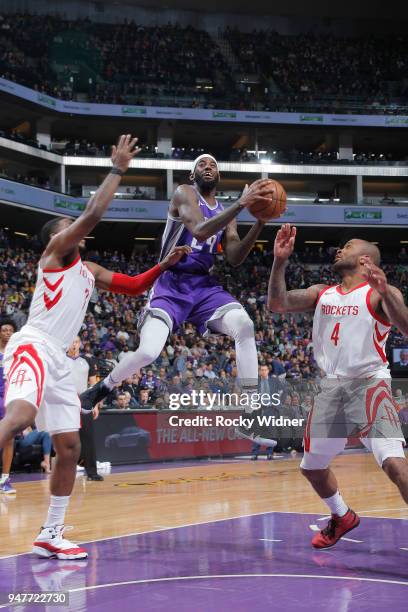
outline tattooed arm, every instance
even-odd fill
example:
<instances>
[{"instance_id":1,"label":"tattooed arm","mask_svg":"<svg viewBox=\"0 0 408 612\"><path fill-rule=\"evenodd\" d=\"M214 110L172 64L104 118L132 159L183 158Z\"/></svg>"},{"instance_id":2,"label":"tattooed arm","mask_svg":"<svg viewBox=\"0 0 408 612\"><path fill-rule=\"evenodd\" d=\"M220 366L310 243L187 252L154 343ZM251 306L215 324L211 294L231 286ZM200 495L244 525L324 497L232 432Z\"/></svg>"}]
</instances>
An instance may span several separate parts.
<instances>
[{"instance_id":1,"label":"tattooed arm","mask_svg":"<svg viewBox=\"0 0 408 612\"><path fill-rule=\"evenodd\" d=\"M296 228L286 224L281 227L276 236L274 246L274 259L269 281L268 294L268 308L273 311L281 313L294 312L313 311L315 307L319 294L326 285L320 284L314 285L306 289L295 290L287 291L285 276L285 272L289 258L293 251L296 235Z\"/></svg>"}]
</instances>

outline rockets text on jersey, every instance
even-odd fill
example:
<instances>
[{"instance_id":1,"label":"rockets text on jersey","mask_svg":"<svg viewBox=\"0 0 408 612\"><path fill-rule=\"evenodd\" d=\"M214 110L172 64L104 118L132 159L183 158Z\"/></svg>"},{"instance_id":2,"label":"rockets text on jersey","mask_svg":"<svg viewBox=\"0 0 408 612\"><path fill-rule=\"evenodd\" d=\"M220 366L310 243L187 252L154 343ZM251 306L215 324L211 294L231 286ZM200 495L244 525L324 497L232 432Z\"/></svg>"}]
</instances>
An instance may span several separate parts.
<instances>
[{"instance_id":1,"label":"rockets text on jersey","mask_svg":"<svg viewBox=\"0 0 408 612\"><path fill-rule=\"evenodd\" d=\"M379 372L386 372L388 363L384 350L385 344L390 330L390 324L376 314L371 304L372 288L366 283L362 283L349 292L343 292L340 285L325 288L320 292L316 306L313 323L313 343L314 355L318 365L327 376L335 376L355 378L372 376Z\"/></svg>"}]
</instances>

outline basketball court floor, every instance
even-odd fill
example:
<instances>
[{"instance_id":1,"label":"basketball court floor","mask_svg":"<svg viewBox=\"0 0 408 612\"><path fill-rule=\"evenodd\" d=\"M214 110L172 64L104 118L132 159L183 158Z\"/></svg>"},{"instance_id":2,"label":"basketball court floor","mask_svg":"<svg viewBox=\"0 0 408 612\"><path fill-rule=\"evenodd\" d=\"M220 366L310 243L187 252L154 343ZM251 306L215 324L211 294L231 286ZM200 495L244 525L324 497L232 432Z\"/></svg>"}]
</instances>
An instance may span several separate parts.
<instances>
[{"instance_id":1,"label":"basketball court floor","mask_svg":"<svg viewBox=\"0 0 408 612\"><path fill-rule=\"evenodd\" d=\"M69 609L74 611L97 610L190 612L283 610L287 612L310 611L323 612L404 611L408 609L408 508L368 453L344 454L334 462L342 493L352 508L361 515L361 525L330 550L316 551L309 545L313 533L327 522L327 510L298 471L300 456L281 460L252 462L247 459L194 461L115 468L103 483L89 482L78 476L67 519L76 529L66 537L85 544L90 557L83 561L42 560L27 553L48 507L47 476L25 475L13 481L19 491L16 497L0 497L0 608L23 610L57 610L51 605L21 605L11 608L7 602L7 593L60 592L69 594Z\"/></svg>"}]
</instances>

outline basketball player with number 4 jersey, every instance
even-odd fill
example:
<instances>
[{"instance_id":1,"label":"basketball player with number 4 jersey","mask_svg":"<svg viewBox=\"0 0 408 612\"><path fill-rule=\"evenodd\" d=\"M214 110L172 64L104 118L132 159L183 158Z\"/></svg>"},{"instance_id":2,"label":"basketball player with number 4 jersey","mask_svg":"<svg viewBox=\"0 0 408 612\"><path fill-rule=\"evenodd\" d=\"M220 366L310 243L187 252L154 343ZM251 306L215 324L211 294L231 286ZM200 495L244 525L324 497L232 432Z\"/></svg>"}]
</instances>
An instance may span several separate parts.
<instances>
[{"instance_id":1,"label":"basketball player with number 4 jersey","mask_svg":"<svg viewBox=\"0 0 408 612\"><path fill-rule=\"evenodd\" d=\"M8 440L36 421L38 429L50 431L56 455L50 481L51 501L47 517L33 546L33 552L42 557L55 557L59 559L79 559L88 557L85 550L64 538L64 517L76 476L76 467L80 451L80 405L66 351L80 331L91 295L94 287L128 295L138 295L148 289L164 270L175 263L190 250L184 246L172 251L161 264L136 277L113 273L92 262L82 262L79 249L85 246L84 240L103 217L132 159L138 152L135 139L123 135L112 152L113 168L87 205L79 219L57 218L47 222L40 233L45 249L40 259L36 287L32 300L27 324L11 338L6 347L3 362L6 384L4 403L7 413L0 423L0 448L4 447Z\"/></svg>"},{"instance_id":2,"label":"basketball player with number 4 jersey","mask_svg":"<svg viewBox=\"0 0 408 612\"><path fill-rule=\"evenodd\" d=\"M296 228L286 224L278 231L274 246L274 260L269 283L268 306L272 311L280 313L314 311L313 332L313 346L316 362L324 374L320 392L316 397L308 419L304 440L304 455L300 469L333 514L327 526L312 539L312 545L319 549L331 547L345 534L359 525L360 519L347 505L339 492L336 478L330 467L331 460L344 450L348 436L358 437L366 448L372 451L376 460L393 483L397 486L404 501L408 504L408 464L404 452L404 440L398 417L398 409L392 398L389 368L384 349L391 325L395 325L404 335L408 335L408 309L399 290L389 285L380 265L380 252L376 245L359 239L349 240L336 254L333 269L340 277L340 284L333 286L315 285L306 289L286 291L285 268L294 248Z\"/></svg>"}]
</instances>

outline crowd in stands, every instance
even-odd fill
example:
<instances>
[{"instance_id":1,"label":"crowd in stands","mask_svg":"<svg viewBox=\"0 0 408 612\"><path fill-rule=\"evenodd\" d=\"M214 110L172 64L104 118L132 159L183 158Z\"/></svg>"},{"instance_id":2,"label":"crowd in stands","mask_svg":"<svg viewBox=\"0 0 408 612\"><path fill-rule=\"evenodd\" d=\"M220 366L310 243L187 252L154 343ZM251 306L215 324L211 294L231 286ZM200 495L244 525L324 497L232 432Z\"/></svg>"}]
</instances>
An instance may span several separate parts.
<instances>
[{"instance_id":1,"label":"crowd in stands","mask_svg":"<svg viewBox=\"0 0 408 612\"><path fill-rule=\"evenodd\" d=\"M406 37L391 36L385 37L364 36L357 38L337 38L330 34L301 34L297 36L282 35L274 31L268 30L243 33L236 29L227 29L225 34L246 73L263 75L267 78L272 78L282 93L299 95L305 98L316 93L338 95L360 95L379 100L384 99L384 84L388 82L396 82L400 84L399 94L407 93L406 86L403 82L408 74L408 63L406 57L408 41Z\"/></svg>"},{"instance_id":2,"label":"crowd in stands","mask_svg":"<svg viewBox=\"0 0 408 612\"><path fill-rule=\"evenodd\" d=\"M9 171L5 168L0 168L0 178L7 179L33 186L40 187L44 189L51 189L51 185L49 177L42 173L31 174L26 174L14 173Z\"/></svg>"},{"instance_id":3,"label":"crowd in stands","mask_svg":"<svg viewBox=\"0 0 408 612\"><path fill-rule=\"evenodd\" d=\"M35 137L29 137L24 134L24 132L13 129L11 130L6 130L2 129L0 132L0 137L9 139L19 143L28 145L37 148L41 148L46 150L45 145L41 145Z\"/></svg>"},{"instance_id":4,"label":"crowd in stands","mask_svg":"<svg viewBox=\"0 0 408 612\"><path fill-rule=\"evenodd\" d=\"M375 153L371 151L359 151L354 154L352 160L341 158L338 150L328 149L323 145L313 150L304 149L300 150L293 148L289 150L284 150L273 148L256 152L257 151L250 151L246 148L240 149L234 149L230 154L230 161L252 162L267 161L284 164L311 164L315 165L342 164L367 165L388 165L400 161L408 161L408 156L401 154L388 152L386 153Z\"/></svg>"},{"instance_id":5,"label":"crowd in stands","mask_svg":"<svg viewBox=\"0 0 408 612\"><path fill-rule=\"evenodd\" d=\"M335 112L355 103L367 113L385 112L398 113L407 102L408 39L402 36L374 37L370 35L348 38L314 34L282 35L272 30L244 32L228 28L220 35L228 41L234 55L235 75L227 57L223 56L217 43L206 31L173 24L148 28L132 21L115 24L93 23L87 19L72 21L54 15L4 14L0 16L0 76L29 86L41 92L60 98L75 99L77 94L86 95L90 101L105 103L231 108L245 110L262 110ZM249 74L256 75L257 86L247 86L242 77Z\"/></svg>"},{"instance_id":6,"label":"crowd in stands","mask_svg":"<svg viewBox=\"0 0 408 612\"><path fill-rule=\"evenodd\" d=\"M359 148L353 156L353 160L341 159L338 151L333 149L327 149L324 144L314 150L293 148L286 150L270 147L256 151L246 147L229 149L224 147L210 152L221 161L247 162L258 163L262 161L268 161L285 164L338 164L373 165L388 165L399 161L408 162L408 156L400 153L364 151ZM50 150L54 153L62 155L96 157L109 157L111 153L111 144L94 142L83 139L72 139L68 140L56 140L51 143ZM141 144L141 149L138 158L161 159L170 158L180 160L193 160L207 151L201 147L172 147L171 156L166 155L158 151L158 147L154 145ZM0 136L18 142L46 150L45 145L40 145L37 139L15 130L0 130Z\"/></svg>"},{"instance_id":7,"label":"crowd in stands","mask_svg":"<svg viewBox=\"0 0 408 612\"><path fill-rule=\"evenodd\" d=\"M0 70L4 77L27 85L50 95L69 99L73 97L76 89L82 87L81 79L77 83L74 68L82 62L87 63L87 88L94 102L124 103L129 96L138 97L139 93L146 92L145 84L152 86L151 95L157 96L166 95L167 89L172 96L176 87L180 93L193 91L199 82L215 84L217 71L228 73L219 51L206 31L172 24L159 27L145 27L132 22L125 22L120 25L93 23L87 19L72 21L49 15L45 16L22 14L0 15Z\"/></svg>"},{"instance_id":8,"label":"crowd in stands","mask_svg":"<svg viewBox=\"0 0 408 612\"><path fill-rule=\"evenodd\" d=\"M239 270L239 274L228 265L222 256L218 256L215 272L224 286L244 305L254 322L260 364L266 365L274 385L281 390L289 383L296 383L301 403L309 393L315 389L319 374L313 357L312 332L312 320L310 314L283 315L271 313L266 307L267 284L272 260L271 251L253 251ZM155 363L125 381L106 401L105 407L124 409L132 407L166 407L169 393L183 392L187 393L193 389L203 389L209 392L235 392L237 379L237 372L233 340L225 336L198 337L192 325L187 323L178 331L170 336L165 348ZM106 376L127 353L138 347L137 318L146 302L146 296L130 297L95 291L81 332L82 356L89 361L100 377ZM18 239L9 232L0 228L0 314L13 318L18 328L24 324L36 278L36 268L41 247L37 238ZM287 270L287 287L303 288L316 283L333 284L337 282L328 263L333 260L335 248L305 248L302 253L294 255ZM86 257L110 269L135 275L155 264L158 255L151 253L125 255L117 251L90 251ZM384 268L391 283L401 288L406 299L408 291L408 252L402 248L397 256L385 257ZM403 336L393 329L390 342L394 346L404 345Z\"/></svg>"}]
</instances>

